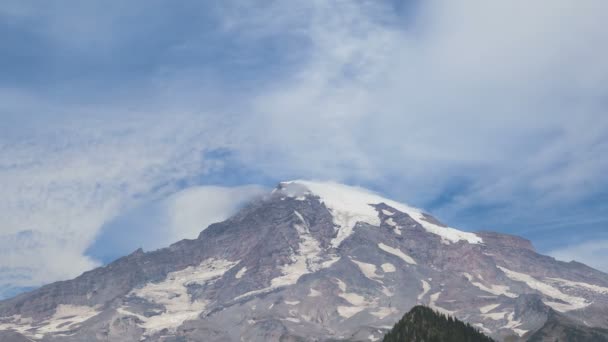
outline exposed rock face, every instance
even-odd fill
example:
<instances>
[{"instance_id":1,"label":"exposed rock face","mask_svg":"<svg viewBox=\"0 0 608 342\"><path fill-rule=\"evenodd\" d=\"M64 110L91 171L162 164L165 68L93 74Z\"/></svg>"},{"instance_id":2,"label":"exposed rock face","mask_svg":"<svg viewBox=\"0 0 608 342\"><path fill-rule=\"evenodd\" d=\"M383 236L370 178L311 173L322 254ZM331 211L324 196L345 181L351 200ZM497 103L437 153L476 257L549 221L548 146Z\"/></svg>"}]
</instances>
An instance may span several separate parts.
<instances>
[{"instance_id":1,"label":"exposed rock face","mask_svg":"<svg viewBox=\"0 0 608 342\"><path fill-rule=\"evenodd\" d=\"M535 250L532 244L529 240L516 236L509 235L492 232L478 232L477 235L483 238L485 244L493 245L497 248L501 247L509 249L527 249L534 252Z\"/></svg>"},{"instance_id":2,"label":"exposed rock face","mask_svg":"<svg viewBox=\"0 0 608 342\"><path fill-rule=\"evenodd\" d=\"M406 312L417 304L425 305L470 323L497 340L523 340L544 326L553 313L568 319L574 326L608 328L608 275L578 263L565 263L536 253L528 240L495 233L469 233L450 228L417 209L386 199L362 189L335 184L297 181L283 183L266 198L252 203L228 220L209 226L194 240L183 240L163 249L146 253L139 250L106 266L87 272L73 280L51 284L0 303L0 330L16 338L49 341L324 341L338 340L361 341L378 340Z\"/></svg>"},{"instance_id":3,"label":"exposed rock face","mask_svg":"<svg viewBox=\"0 0 608 342\"><path fill-rule=\"evenodd\" d=\"M533 342L558 342L591 341L597 342L608 341L608 329L593 327L582 326L568 318L553 311L552 311L546 320L545 324L538 330L531 335L528 341Z\"/></svg>"}]
</instances>

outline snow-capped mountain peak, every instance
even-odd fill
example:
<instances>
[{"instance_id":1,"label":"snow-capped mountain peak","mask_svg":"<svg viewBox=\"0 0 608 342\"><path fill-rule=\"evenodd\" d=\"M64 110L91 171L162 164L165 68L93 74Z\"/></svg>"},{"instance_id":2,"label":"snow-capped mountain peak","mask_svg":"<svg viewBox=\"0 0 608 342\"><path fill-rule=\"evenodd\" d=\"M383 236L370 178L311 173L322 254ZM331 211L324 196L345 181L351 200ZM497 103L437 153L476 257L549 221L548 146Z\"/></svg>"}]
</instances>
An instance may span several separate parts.
<instances>
[{"instance_id":1,"label":"snow-capped mountain peak","mask_svg":"<svg viewBox=\"0 0 608 342\"><path fill-rule=\"evenodd\" d=\"M482 243L483 239L475 234L442 225L421 210L399 202L385 198L378 194L364 188L332 182L325 182L301 180L279 182L278 191L290 197L301 199L311 195L319 197L332 214L334 223L338 228L337 236L332 241L333 247L338 247L347 237L351 235L357 222L364 222L374 226L380 226L382 217L378 212L377 205L383 203L393 209L410 216L430 233L440 236L444 243L454 243L460 241L471 243ZM391 216L391 212L385 209L384 216Z\"/></svg>"},{"instance_id":2,"label":"snow-capped mountain peak","mask_svg":"<svg viewBox=\"0 0 608 342\"><path fill-rule=\"evenodd\" d=\"M469 233L445 226L421 210L386 198L366 189L336 183L299 181L281 182L270 195L255 200L226 221L210 225L195 240L182 240L166 248L150 252L137 251L110 264L85 273L75 279L51 284L0 303L0 341L7 341L242 341L377 341L406 312L419 303L468 322L496 339L522 341L537 331L551 335L559 322L582 329L608 328L608 275L577 263L564 263L535 252L529 241L518 237L488 232Z\"/></svg>"}]
</instances>

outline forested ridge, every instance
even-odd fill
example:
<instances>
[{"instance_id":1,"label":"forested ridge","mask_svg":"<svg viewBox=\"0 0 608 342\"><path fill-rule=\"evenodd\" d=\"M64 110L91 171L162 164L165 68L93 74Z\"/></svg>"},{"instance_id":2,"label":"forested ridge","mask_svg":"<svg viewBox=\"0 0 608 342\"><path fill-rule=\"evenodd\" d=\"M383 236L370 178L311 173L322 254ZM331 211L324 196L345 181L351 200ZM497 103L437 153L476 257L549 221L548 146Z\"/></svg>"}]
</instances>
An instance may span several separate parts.
<instances>
[{"instance_id":1,"label":"forested ridge","mask_svg":"<svg viewBox=\"0 0 608 342\"><path fill-rule=\"evenodd\" d=\"M383 342L492 342L494 340L486 336L470 325L452 317L435 311L427 307L421 306L416 306L409 311L384 337Z\"/></svg>"}]
</instances>

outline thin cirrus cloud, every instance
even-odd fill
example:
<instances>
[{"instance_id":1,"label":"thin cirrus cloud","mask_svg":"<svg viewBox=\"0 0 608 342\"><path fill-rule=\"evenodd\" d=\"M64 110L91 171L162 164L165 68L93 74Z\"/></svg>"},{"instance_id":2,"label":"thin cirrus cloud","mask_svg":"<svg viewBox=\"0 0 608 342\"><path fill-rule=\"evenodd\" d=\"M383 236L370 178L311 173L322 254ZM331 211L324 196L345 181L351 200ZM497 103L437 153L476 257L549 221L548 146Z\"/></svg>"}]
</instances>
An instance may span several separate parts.
<instances>
[{"instance_id":1,"label":"thin cirrus cloud","mask_svg":"<svg viewBox=\"0 0 608 342\"><path fill-rule=\"evenodd\" d=\"M408 2L406 7L395 7L393 2L368 1L236 2L127 3L108 7L95 2L68 7L55 4L32 6L17 1L0 5L0 34L10 38L0 84L0 152L0 213L4 218L0 230L2 253L0 284L25 287L68 278L100 263L86 251L103 254L104 229L117 220L188 188L220 179L231 163L241 170L232 185L251 184L259 180L299 178L329 179L368 186L391 197L427 208L449 222L461 223L462 229L492 229L525 234L544 250L555 250L566 244L566 233L542 225L554 221L557 210L573 228L591 216L601 223L579 230L590 239L600 233L605 210L585 204L607 193L608 118L605 114L608 73L608 32L603 27L608 11L606 1L592 0L584 3L562 0L486 2L473 0L458 2L433 0ZM203 211L199 215L183 214L183 230L166 231L148 245L194 235L196 222L214 216ZM178 207L207 202L205 195L173 203ZM227 158L209 158L217 150L226 151ZM33 248L11 248L22 243Z\"/></svg>"}]
</instances>

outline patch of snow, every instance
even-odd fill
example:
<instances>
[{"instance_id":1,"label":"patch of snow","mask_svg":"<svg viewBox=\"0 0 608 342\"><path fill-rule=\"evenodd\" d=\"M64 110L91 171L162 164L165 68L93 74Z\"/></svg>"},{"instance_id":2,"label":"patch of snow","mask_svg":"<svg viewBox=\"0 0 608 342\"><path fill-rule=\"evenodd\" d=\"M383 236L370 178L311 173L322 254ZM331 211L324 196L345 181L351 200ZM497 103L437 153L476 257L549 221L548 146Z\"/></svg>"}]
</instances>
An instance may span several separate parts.
<instances>
[{"instance_id":1,"label":"patch of snow","mask_svg":"<svg viewBox=\"0 0 608 342\"><path fill-rule=\"evenodd\" d=\"M493 294L497 296L504 295L511 298L517 298L518 296L517 294L510 292L510 287L503 285L489 284L491 285L487 286L482 283L475 281L474 277L467 273L462 273L469 281L472 285L478 288L483 291Z\"/></svg>"},{"instance_id":2,"label":"patch of snow","mask_svg":"<svg viewBox=\"0 0 608 342\"><path fill-rule=\"evenodd\" d=\"M478 328L485 333L489 335L492 334L492 331L484 326L482 323L476 323L472 325Z\"/></svg>"},{"instance_id":3,"label":"patch of snow","mask_svg":"<svg viewBox=\"0 0 608 342\"><path fill-rule=\"evenodd\" d=\"M101 312L96 308L88 306L66 305L62 304L57 307L53 316L49 320L48 325L39 328L37 332L43 334L51 332L57 332L70 330L72 328L77 324L79 324L97 315Z\"/></svg>"},{"instance_id":4,"label":"patch of snow","mask_svg":"<svg viewBox=\"0 0 608 342\"><path fill-rule=\"evenodd\" d=\"M555 284L567 287L583 289L601 294L608 294L608 288L596 285L580 282L572 281L560 278L554 278L548 277L544 278Z\"/></svg>"},{"instance_id":5,"label":"patch of snow","mask_svg":"<svg viewBox=\"0 0 608 342\"><path fill-rule=\"evenodd\" d=\"M355 306L360 306L366 304L367 302L364 297L358 294L354 293L342 293L338 295L341 297L351 304Z\"/></svg>"},{"instance_id":6,"label":"patch of snow","mask_svg":"<svg viewBox=\"0 0 608 342\"><path fill-rule=\"evenodd\" d=\"M382 290L383 294L388 297L390 297L394 296L394 292L393 292L389 289L385 287L383 287Z\"/></svg>"},{"instance_id":7,"label":"patch of snow","mask_svg":"<svg viewBox=\"0 0 608 342\"><path fill-rule=\"evenodd\" d=\"M441 291L438 292L433 294L430 297L429 307L443 314L453 316L455 312L456 311L451 311L444 308L438 306L436 303L439 298L440 294L441 296Z\"/></svg>"},{"instance_id":8,"label":"patch of snow","mask_svg":"<svg viewBox=\"0 0 608 342\"><path fill-rule=\"evenodd\" d=\"M338 262L341 258L340 256L333 254L332 255L328 255L328 259L320 263L320 269L325 269L331 267L334 263Z\"/></svg>"},{"instance_id":9,"label":"patch of snow","mask_svg":"<svg viewBox=\"0 0 608 342\"><path fill-rule=\"evenodd\" d=\"M322 295L322 293L321 292L316 290L312 288L311 288L309 293L308 296L309 297L318 297Z\"/></svg>"},{"instance_id":10,"label":"patch of snow","mask_svg":"<svg viewBox=\"0 0 608 342\"><path fill-rule=\"evenodd\" d=\"M482 317L487 318L494 320L501 320L505 319L506 315L510 314L507 312L499 312L497 313L486 313L481 315Z\"/></svg>"},{"instance_id":11,"label":"patch of snow","mask_svg":"<svg viewBox=\"0 0 608 342\"><path fill-rule=\"evenodd\" d=\"M485 314L491 311L501 305L499 304L489 304L491 305L484 306L479 308L480 312Z\"/></svg>"},{"instance_id":12,"label":"patch of snow","mask_svg":"<svg viewBox=\"0 0 608 342\"><path fill-rule=\"evenodd\" d=\"M362 273L369 279L377 281L378 278L383 278L383 276L376 273L376 265L358 261L351 258L351 261L356 264Z\"/></svg>"},{"instance_id":13,"label":"patch of snow","mask_svg":"<svg viewBox=\"0 0 608 342\"><path fill-rule=\"evenodd\" d=\"M286 317L288 318L281 319L283 320L295 323L300 323L300 320L296 318L290 317Z\"/></svg>"},{"instance_id":14,"label":"patch of snow","mask_svg":"<svg viewBox=\"0 0 608 342\"><path fill-rule=\"evenodd\" d=\"M390 263L385 263L381 265L383 272L388 273L395 272L396 270L396 269L394 265Z\"/></svg>"},{"instance_id":15,"label":"patch of snow","mask_svg":"<svg viewBox=\"0 0 608 342\"><path fill-rule=\"evenodd\" d=\"M347 237L351 235L357 222L364 222L376 226L380 225L378 214L372 205L383 203L410 216L430 233L440 236L444 243L454 243L460 241L465 241L471 243L483 243L482 239L474 233L464 232L454 228L439 226L426 220L423 211L398 202L387 199L371 191L358 187L329 182L317 182L297 180L288 182L282 182L281 187L286 188L293 187L304 188L308 190L305 194L318 196L332 214L334 223L338 228L337 236L331 241L332 247L338 247ZM303 195L300 190L299 196Z\"/></svg>"},{"instance_id":16,"label":"patch of snow","mask_svg":"<svg viewBox=\"0 0 608 342\"><path fill-rule=\"evenodd\" d=\"M390 218L385 221L385 223L386 223L391 226L392 226L394 230L397 235L401 235L401 228L394 222L392 218Z\"/></svg>"},{"instance_id":17,"label":"patch of snow","mask_svg":"<svg viewBox=\"0 0 608 342\"><path fill-rule=\"evenodd\" d=\"M389 330L393 328L393 326L388 325L385 325L381 326L377 326L376 328L387 330ZM383 331L379 331L380 333Z\"/></svg>"},{"instance_id":18,"label":"patch of snow","mask_svg":"<svg viewBox=\"0 0 608 342\"><path fill-rule=\"evenodd\" d=\"M381 338L377 337L373 336L375 335L369 335L368 338L370 341L374 342L379 340Z\"/></svg>"},{"instance_id":19,"label":"patch of snow","mask_svg":"<svg viewBox=\"0 0 608 342\"><path fill-rule=\"evenodd\" d=\"M22 335L37 338L41 338L44 336L42 335L35 336L35 332L30 331L31 328L32 318L24 318L20 315L15 315L11 316L5 317L0 317L0 331L13 330L22 334Z\"/></svg>"},{"instance_id":20,"label":"patch of snow","mask_svg":"<svg viewBox=\"0 0 608 342\"><path fill-rule=\"evenodd\" d=\"M300 301L285 301L284 300L285 304L290 305L296 305L300 303Z\"/></svg>"},{"instance_id":21,"label":"patch of snow","mask_svg":"<svg viewBox=\"0 0 608 342\"><path fill-rule=\"evenodd\" d=\"M393 216L394 214L395 213L384 209L382 209L382 213L387 216Z\"/></svg>"},{"instance_id":22,"label":"patch of snow","mask_svg":"<svg viewBox=\"0 0 608 342\"><path fill-rule=\"evenodd\" d=\"M306 222L303 217L298 211L294 211L294 213L302 223L306 223Z\"/></svg>"},{"instance_id":23,"label":"patch of snow","mask_svg":"<svg viewBox=\"0 0 608 342\"><path fill-rule=\"evenodd\" d=\"M67 332L76 328L82 323L95 316L101 313L99 306L92 307L76 305L60 304L56 308L52 316L40 322L34 323L32 318L22 318L21 315L15 315L8 317L0 318L0 331L9 330L13 330L29 338L40 339L50 333L58 335ZM68 336L66 334L61 335Z\"/></svg>"},{"instance_id":24,"label":"patch of snow","mask_svg":"<svg viewBox=\"0 0 608 342\"><path fill-rule=\"evenodd\" d=\"M18 314L10 316L0 317L0 331L9 330L14 330L23 334L26 331L31 328L31 323L33 323L33 319L30 317L25 318Z\"/></svg>"},{"instance_id":25,"label":"patch of snow","mask_svg":"<svg viewBox=\"0 0 608 342\"><path fill-rule=\"evenodd\" d=\"M378 246L379 248L388 253L396 256L400 258L404 261L409 264L415 265L417 264L415 260L398 249L397 248L393 248L382 243L379 243Z\"/></svg>"},{"instance_id":26,"label":"patch of snow","mask_svg":"<svg viewBox=\"0 0 608 342\"><path fill-rule=\"evenodd\" d=\"M510 312L507 317L508 321L509 321L506 327L509 328L511 328L517 326L521 324L521 322L517 321L514 320L514 312Z\"/></svg>"},{"instance_id":27,"label":"patch of snow","mask_svg":"<svg viewBox=\"0 0 608 342\"><path fill-rule=\"evenodd\" d=\"M574 303L570 302L566 304L561 302L556 302L548 300L543 300L543 303L551 307L557 311L561 312L565 312L580 309L590 305L593 302L588 302L581 298L580 297L581 301L578 302L580 303ZM572 298L576 298L578 297L574 297Z\"/></svg>"},{"instance_id":28,"label":"patch of snow","mask_svg":"<svg viewBox=\"0 0 608 342\"><path fill-rule=\"evenodd\" d=\"M426 231L441 237L442 243L446 244L455 243L460 241L464 241L472 244L476 244L483 243L482 238L473 233L467 232L462 231L455 228L441 226L427 221L423 212L418 209L418 212L408 213L409 217L410 216L422 226Z\"/></svg>"},{"instance_id":29,"label":"patch of snow","mask_svg":"<svg viewBox=\"0 0 608 342\"><path fill-rule=\"evenodd\" d=\"M122 307L120 307L116 309L116 313L117 313L124 316L133 316L143 321L147 320L147 317L144 316L130 311Z\"/></svg>"},{"instance_id":30,"label":"patch of snow","mask_svg":"<svg viewBox=\"0 0 608 342\"><path fill-rule=\"evenodd\" d=\"M247 267L245 267L241 268L236 274L235 277L236 279L240 279L245 273L247 271Z\"/></svg>"},{"instance_id":31,"label":"patch of snow","mask_svg":"<svg viewBox=\"0 0 608 342\"><path fill-rule=\"evenodd\" d=\"M592 303L583 298L567 295L556 288L537 279L527 274L516 272L500 266L498 267L504 274L512 280L525 283L530 288L536 290L549 297L563 301L567 304L546 300L542 300L545 304L560 312L564 312L584 308Z\"/></svg>"},{"instance_id":32,"label":"patch of snow","mask_svg":"<svg viewBox=\"0 0 608 342\"><path fill-rule=\"evenodd\" d=\"M308 224L299 212L295 211L294 212L302 224L294 224L294 227L298 233L300 238L298 253L291 255L292 263L282 266L283 276L273 279L271 287L274 288L287 285L295 284L302 275L315 272L321 269L329 267L338 260L338 256L331 256L329 260L323 260L320 256L322 249L319 243L310 233Z\"/></svg>"},{"instance_id":33,"label":"patch of snow","mask_svg":"<svg viewBox=\"0 0 608 342\"><path fill-rule=\"evenodd\" d=\"M338 306L337 309L339 315L345 318L349 318L360 312L365 309L364 307L350 306Z\"/></svg>"},{"instance_id":34,"label":"patch of snow","mask_svg":"<svg viewBox=\"0 0 608 342\"><path fill-rule=\"evenodd\" d=\"M238 296L234 298L235 301L248 297L260 294L262 294L270 292L276 288L271 287L267 287L267 288L260 289L247 292Z\"/></svg>"},{"instance_id":35,"label":"patch of snow","mask_svg":"<svg viewBox=\"0 0 608 342\"><path fill-rule=\"evenodd\" d=\"M423 292L419 294L417 298L418 302L420 302L426 294L430 291L431 287L429 283L424 280L421 280L422 285L423 289Z\"/></svg>"},{"instance_id":36,"label":"patch of snow","mask_svg":"<svg viewBox=\"0 0 608 342\"><path fill-rule=\"evenodd\" d=\"M291 263L280 266L282 275L271 280L271 284L269 287L248 292L238 296L233 300L238 300L247 297L269 292L275 289L295 284L299 279L303 275L316 272L316 271L330 267L341 258L336 255L331 255L325 260L320 256L322 251L320 244L310 233L308 224L299 212L294 211L294 214L299 218L300 223L294 224L294 228L298 232L300 240L297 252L291 255Z\"/></svg>"},{"instance_id":37,"label":"patch of snow","mask_svg":"<svg viewBox=\"0 0 608 342\"><path fill-rule=\"evenodd\" d=\"M369 313L372 315L380 319L383 319L388 316L394 314L398 313L398 311L396 308L392 307L379 307L377 311L371 312Z\"/></svg>"},{"instance_id":38,"label":"patch of snow","mask_svg":"<svg viewBox=\"0 0 608 342\"><path fill-rule=\"evenodd\" d=\"M525 330L517 328L513 328L510 330L514 331L517 335L521 337L529 331L527 330Z\"/></svg>"},{"instance_id":39,"label":"patch of snow","mask_svg":"<svg viewBox=\"0 0 608 342\"><path fill-rule=\"evenodd\" d=\"M508 322L503 328L509 329L513 331L521 337L522 336L527 332L527 330L517 329L518 326L522 325L522 322L518 320L514 320L514 312L511 312L507 317Z\"/></svg>"},{"instance_id":40,"label":"patch of snow","mask_svg":"<svg viewBox=\"0 0 608 342\"><path fill-rule=\"evenodd\" d=\"M338 295L348 302L351 306L337 306L338 313L343 317L348 319L357 313L370 307L376 306L375 300L371 301L366 300L366 298L358 294L350 292L346 292L346 284L340 280L336 278L339 287L342 292Z\"/></svg>"},{"instance_id":41,"label":"patch of snow","mask_svg":"<svg viewBox=\"0 0 608 342\"><path fill-rule=\"evenodd\" d=\"M346 290L346 284L341 280L337 278L334 278L336 281L340 290L343 292L347 291Z\"/></svg>"},{"instance_id":42,"label":"patch of snow","mask_svg":"<svg viewBox=\"0 0 608 342\"><path fill-rule=\"evenodd\" d=\"M149 317L136 316L144 322L140 325L146 330L146 335L166 328L170 330L175 329L185 321L195 319L203 312L208 303L206 300L192 300L187 291L187 286L191 284L202 284L214 282L230 269L241 261L231 261L211 258L204 261L199 265L194 267L191 266L179 271L169 273L164 281L157 283L150 283L142 288L133 290L130 294L136 297L142 298L153 303L162 305L166 310L161 314ZM133 315L137 315L124 309L122 312Z\"/></svg>"}]
</instances>

